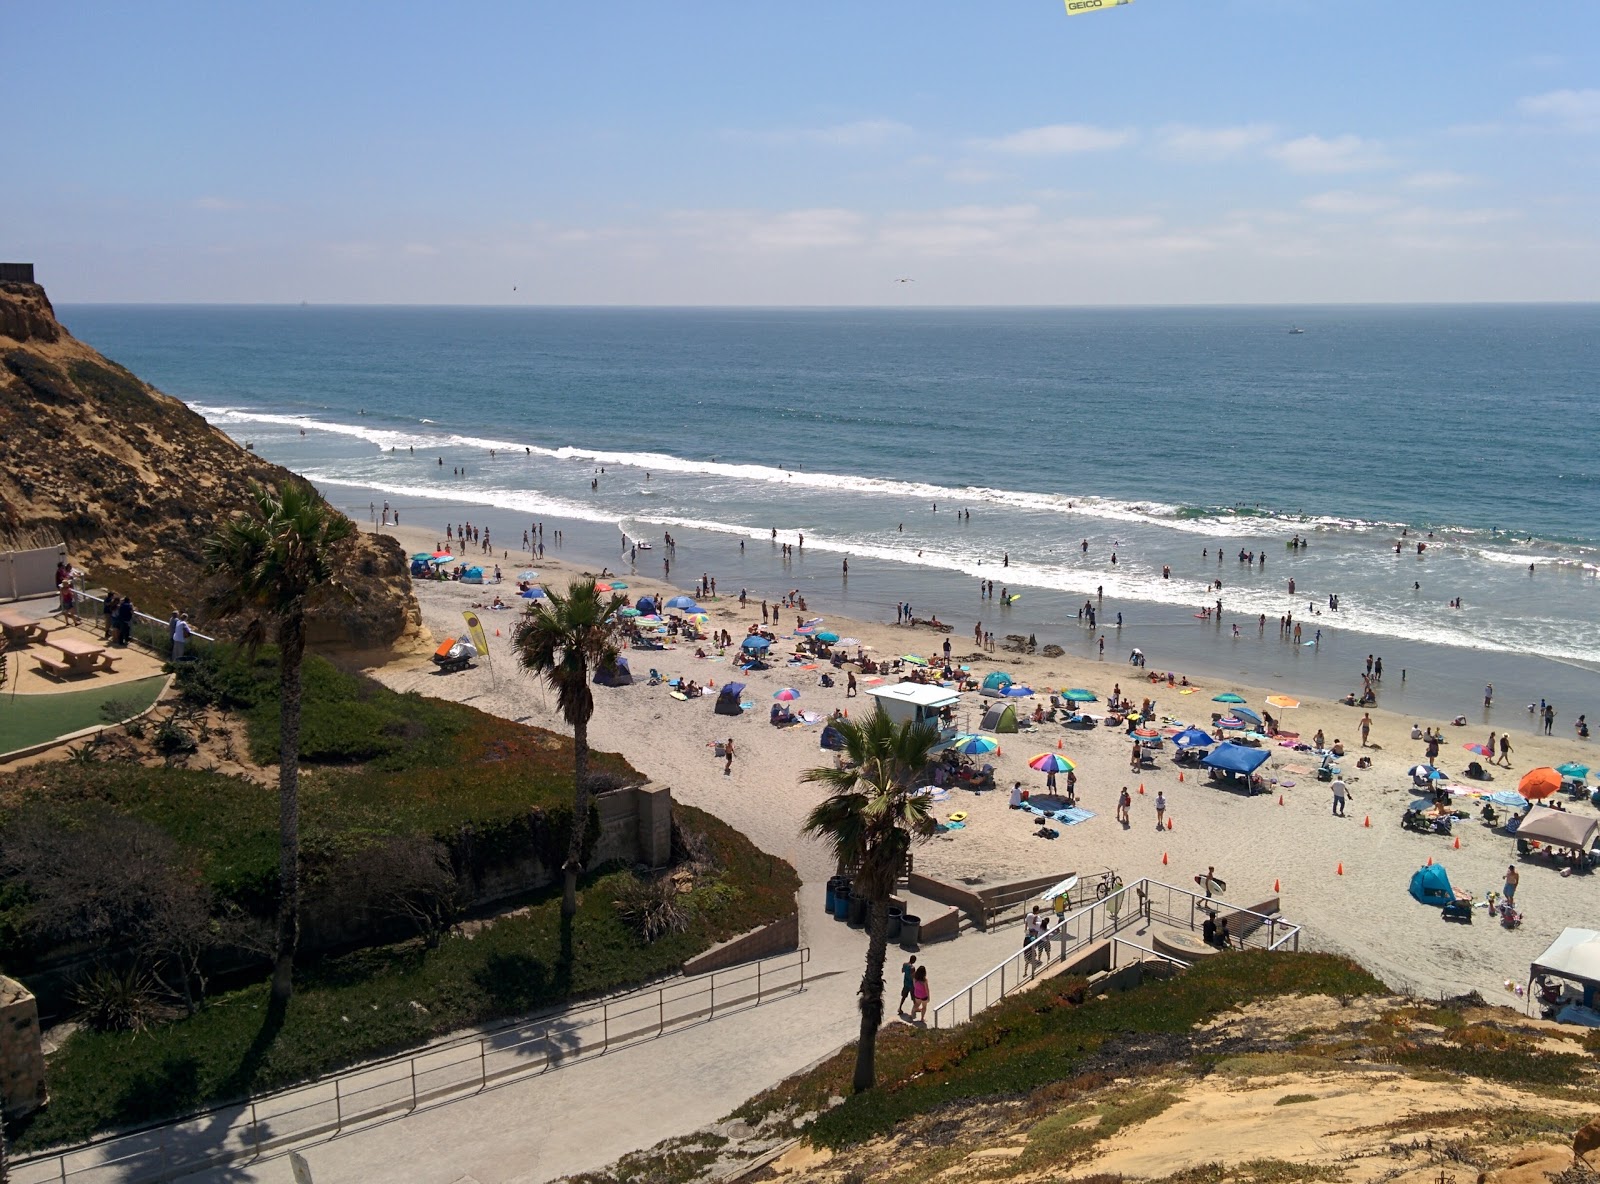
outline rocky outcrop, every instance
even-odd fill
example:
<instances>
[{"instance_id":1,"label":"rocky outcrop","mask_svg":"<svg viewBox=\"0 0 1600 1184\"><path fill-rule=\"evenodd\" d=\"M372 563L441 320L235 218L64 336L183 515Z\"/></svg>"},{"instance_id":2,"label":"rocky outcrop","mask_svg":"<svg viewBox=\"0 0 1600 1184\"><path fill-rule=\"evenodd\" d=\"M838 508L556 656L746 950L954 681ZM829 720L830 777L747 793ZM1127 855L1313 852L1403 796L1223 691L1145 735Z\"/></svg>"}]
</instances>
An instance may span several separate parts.
<instances>
[{"instance_id":1,"label":"rocky outcrop","mask_svg":"<svg viewBox=\"0 0 1600 1184\"><path fill-rule=\"evenodd\" d=\"M62 329L41 286L6 281L0 284L0 548L56 535L66 542L73 562L98 582L131 594L139 608L156 614L197 605L202 588L201 542L231 515L245 508L250 482L277 485L293 475L240 446L181 402L156 390ZM405 555L397 542L384 536L357 535L342 555L343 579L353 599L319 607L310 626L310 641L319 647L385 648L420 632L420 614L412 594Z\"/></svg>"}]
</instances>

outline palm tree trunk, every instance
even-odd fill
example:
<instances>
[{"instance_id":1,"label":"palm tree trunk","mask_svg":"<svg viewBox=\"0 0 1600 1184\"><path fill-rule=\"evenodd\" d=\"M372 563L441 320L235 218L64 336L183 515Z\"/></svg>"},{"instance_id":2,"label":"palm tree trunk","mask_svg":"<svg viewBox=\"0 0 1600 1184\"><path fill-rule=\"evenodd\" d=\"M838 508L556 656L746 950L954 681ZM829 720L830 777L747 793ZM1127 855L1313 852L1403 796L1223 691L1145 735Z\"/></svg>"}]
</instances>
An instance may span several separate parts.
<instances>
[{"instance_id":1,"label":"palm tree trunk","mask_svg":"<svg viewBox=\"0 0 1600 1184\"><path fill-rule=\"evenodd\" d=\"M299 850L298 761L302 703L302 667L305 643L304 615L296 612L285 619L280 634L280 742L279 765L280 894L271 995L274 1004L286 1004L293 993L293 964L298 940L300 897L299 872Z\"/></svg>"},{"instance_id":2,"label":"palm tree trunk","mask_svg":"<svg viewBox=\"0 0 1600 1184\"><path fill-rule=\"evenodd\" d=\"M888 903L886 899L874 899L869 902L869 942L864 973L858 993L861 1022L853 1084L853 1092L860 1093L875 1087L875 1042L884 1014L884 968L886 959Z\"/></svg>"},{"instance_id":3,"label":"palm tree trunk","mask_svg":"<svg viewBox=\"0 0 1600 1184\"><path fill-rule=\"evenodd\" d=\"M564 882L562 915L569 918L575 916L577 909L576 895L578 878L582 868L583 847L589 809L587 720L574 722L574 763L575 773L573 818L568 852L564 867Z\"/></svg>"}]
</instances>

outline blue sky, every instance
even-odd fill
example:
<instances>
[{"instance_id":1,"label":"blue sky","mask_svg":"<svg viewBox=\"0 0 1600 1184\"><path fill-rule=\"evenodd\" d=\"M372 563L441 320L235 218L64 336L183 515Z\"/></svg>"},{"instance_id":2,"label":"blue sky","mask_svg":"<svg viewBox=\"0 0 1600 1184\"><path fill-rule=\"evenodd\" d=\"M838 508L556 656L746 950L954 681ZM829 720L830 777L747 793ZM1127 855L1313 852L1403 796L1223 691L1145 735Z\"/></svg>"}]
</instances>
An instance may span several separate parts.
<instances>
[{"instance_id":1,"label":"blue sky","mask_svg":"<svg viewBox=\"0 0 1600 1184\"><path fill-rule=\"evenodd\" d=\"M850 3L378 4L65 3L10 6L6 16L7 161L0 190L0 258L31 260L58 301L277 301L422 303L1019 304L1600 299L1600 1L1586 0L1155 0L1070 19L1059 0L856 0Z\"/></svg>"}]
</instances>

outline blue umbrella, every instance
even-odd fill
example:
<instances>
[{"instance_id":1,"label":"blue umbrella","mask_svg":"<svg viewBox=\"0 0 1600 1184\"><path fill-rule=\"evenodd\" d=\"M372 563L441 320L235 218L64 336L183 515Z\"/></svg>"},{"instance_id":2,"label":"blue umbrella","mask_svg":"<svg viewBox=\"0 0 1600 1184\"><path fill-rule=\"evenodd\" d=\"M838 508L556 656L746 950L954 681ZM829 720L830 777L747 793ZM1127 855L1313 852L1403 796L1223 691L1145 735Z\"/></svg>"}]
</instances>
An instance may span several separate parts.
<instances>
[{"instance_id":1,"label":"blue umbrella","mask_svg":"<svg viewBox=\"0 0 1600 1184\"><path fill-rule=\"evenodd\" d=\"M1262 718L1254 711L1245 707L1235 706L1232 710L1232 715L1246 720L1260 727L1264 724Z\"/></svg>"},{"instance_id":2,"label":"blue umbrella","mask_svg":"<svg viewBox=\"0 0 1600 1184\"><path fill-rule=\"evenodd\" d=\"M1212 701L1227 704L1241 704L1247 702L1244 698L1232 692L1226 692L1213 697Z\"/></svg>"},{"instance_id":3,"label":"blue umbrella","mask_svg":"<svg viewBox=\"0 0 1600 1184\"><path fill-rule=\"evenodd\" d=\"M1570 762L1556 767L1556 771L1563 776L1581 780L1587 777L1590 770L1588 766L1575 762Z\"/></svg>"},{"instance_id":4,"label":"blue umbrella","mask_svg":"<svg viewBox=\"0 0 1600 1184\"><path fill-rule=\"evenodd\" d=\"M1414 778L1425 777L1431 780L1443 779L1446 774L1432 765L1420 764L1408 768L1408 775Z\"/></svg>"},{"instance_id":5,"label":"blue umbrella","mask_svg":"<svg viewBox=\"0 0 1600 1184\"><path fill-rule=\"evenodd\" d=\"M751 635L742 641L742 648L748 650L755 650L760 651L768 649L772 643L767 639L759 635Z\"/></svg>"},{"instance_id":6,"label":"blue umbrella","mask_svg":"<svg viewBox=\"0 0 1600 1184\"><path fill-rule=\"evenodd\" d=\"M1081 688L1072 688L1061 692L1060 698L1072 703L1085 702L1098 702L1098 696L1091 691Z\"/></svg>"},{"instance_id":7,"label":"blue umbrella","mask_svg":"<svg viewBox=\"0 0 1600 1184\"><path fill-rule=\"evenodd\" d=\"M532 587L522 592L521 597L531 599L547 599L547 593L541 587Z\"/></svg>"},{"instance_id":8,"label":"blue umbrella","mask_svg":"<svg viewBox=\"0 0 1600 1184\"><path fill-rule=\"evenodd\" d=\"M1009 697L1027 697L1033 695L1033 689L1028 687L1014 684L1008 686L1003 690L1002 695Z\"/></svg>"},{"instance_id":9,"label":"blue umbrella","mask_svg":"<svg viewBox=\"0 0 1600 1184\"><path fill-rule=\"evenodd\" d=\"M830 631L822 631L815 634L815 639L822 642L830 645L836 643L840 640L839 635Z\"/></svg>"},{"instance_id":10,"label":"blue umbrella","mask_svg":"<svg viewBox=\"0 0 1600 1184\"><path fill-rule=\"evenodd\" d=\"M668 608L688 609L698 611L699 607L694 599L685 595L678 595L670 598L665 603Z\"/></svg>"},{"instance_id":11,"label":"blue umbrella","mask_svg":"<svg viewBox=\"0 0 1600 1184\"><path fill-rule=\"evenodd\" d=\"M1179 747L1195 747L1208 746L1216 742L1209 734L1197 727L1191 727L1179 732L1173 736L1173 743Z\"/></svg>"},{"instance_id":12,"label":"blue umbrella","mask_svg":"<svg viewBox=\"0 0 1600 1184\"><path fill-rule=\"evenodd\" d=\"M1500 790L1487 795L1487 800L1495 804L1512 809L1524 809L1529 803L1521 795L1509 790Z\"/></svg>"}]
</instances>

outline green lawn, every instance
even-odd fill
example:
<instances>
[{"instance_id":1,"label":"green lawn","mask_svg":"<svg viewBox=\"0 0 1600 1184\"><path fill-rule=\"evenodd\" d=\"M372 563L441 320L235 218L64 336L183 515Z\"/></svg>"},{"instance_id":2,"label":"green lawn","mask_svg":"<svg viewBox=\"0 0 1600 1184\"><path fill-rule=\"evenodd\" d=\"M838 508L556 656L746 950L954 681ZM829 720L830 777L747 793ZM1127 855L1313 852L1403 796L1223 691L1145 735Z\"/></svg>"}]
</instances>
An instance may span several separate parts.
<instances>
[{"instance_id":1,"label":"green lawn","mask_svg":"<svg viewBox=\"0 0 1600 1184\"><path fill-rule=\"evenodd\" d=\"M158 675L136 681L95 687L79 691L29 695L0 694L0 754L45 742L81 729L106 722L100 713L104 704L115 700L134 704L125 714L130 715L147 708L154 702L166 678Z\"/></svg>"}]
</instances>

